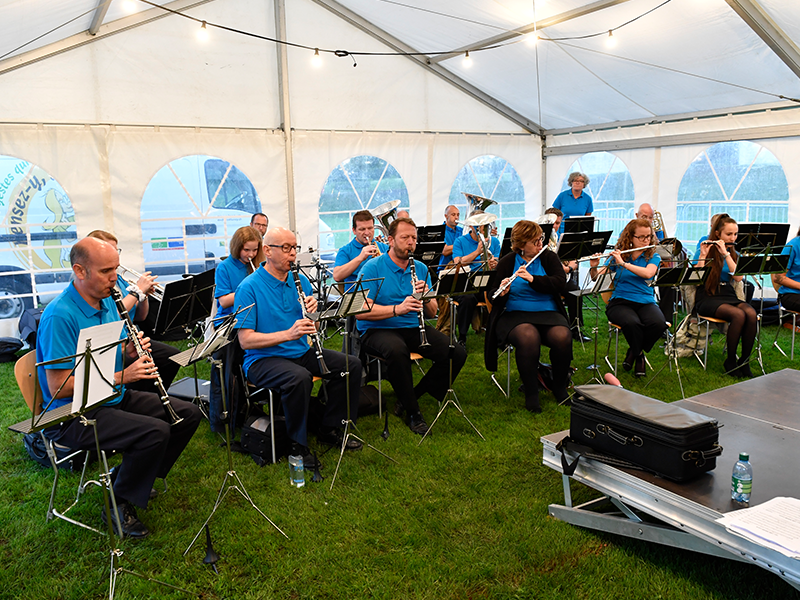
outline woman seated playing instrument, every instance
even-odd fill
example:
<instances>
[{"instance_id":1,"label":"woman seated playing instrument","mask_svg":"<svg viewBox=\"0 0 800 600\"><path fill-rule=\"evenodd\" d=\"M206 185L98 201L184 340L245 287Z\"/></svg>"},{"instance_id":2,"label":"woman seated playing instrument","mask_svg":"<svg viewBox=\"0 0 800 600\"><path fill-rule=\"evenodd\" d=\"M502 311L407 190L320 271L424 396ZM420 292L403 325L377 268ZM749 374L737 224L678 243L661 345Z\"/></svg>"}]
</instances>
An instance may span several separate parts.
<instances>
[{"instance_id":1,"label":"woman seated playing instrument","mask_svg":"<svg viewBox=\"0 0 800 600\"><path fill-rule=\"evenodd\" d=\"M789 255L788 270L786 273L772 275L772 280L778 294L782 306L786 309L796 312L800 312L800 229L798 229L796 237L789 241L782 251L782 255Z\"/></svg>"},{"instance_id":2,"label":"woman seated playing instrument","mask_svg":"<svg viewBox=\"0 0 800 600\"><path fill-rule=\"evenodd\" d=\"M627 224L620 236L606 266L599 268L599 258L591 258L590 263L590 275L592 279L608 270L615 273L615 286L606 309L608 320L621 328L629 347L623 363L623 367L627 372L634 368L634 375L640 377L645 375L645 352L649 352L668 327L663 315L656 302L654 288L647 284L656 274L661 260L654 247L658 241L650 222L645 219L634 219Z\"/></svg>"},{"instance_id":3,"label":"woman seated playing instrument","mask_svg":"<svg viewBox=\"0 0 800 600\"><path fill-rule=\"evenodd\" d=\"M709 316L724 320L729 322L726 341L727 355L723 365L726 373L738 377L752 378L749 362L757 331L757 313L752 306L738 298L733 287L733 281L741 281L744 277L735 275L738 258L734 246L738 233L738 225L733 218L727 216L716 220L707 240L701 244L697 265L710 267L710 272L704 286L700 286L696 293L695 309L698 315ZM736 352L740 339L742 344L741 357L737 361Z\"/></svg>"},{"instance_id":4,"label":"woman seated playing instrument","mask_svg":"<svg viewBox=\"0 0 800 600\"><path fill-rule=\"evenodd\" d=\"M487 294L491 300L497 290L508 285L494 300L486 336L484 353L487 369L497 371L497 345L509 343L515 348L517 367L524 386L526 408L533 413L542 412L539 400L538 372L541 344L549 346L554 382L553 394L560 403L568 398L567 385L572 352L572 338L561 296L566 283L562 266L556 254L543 246L542 229L536 222L521 220L513 227L511 235L512 252L501 258L491 280Z\"/></svg>"}]
</instances>

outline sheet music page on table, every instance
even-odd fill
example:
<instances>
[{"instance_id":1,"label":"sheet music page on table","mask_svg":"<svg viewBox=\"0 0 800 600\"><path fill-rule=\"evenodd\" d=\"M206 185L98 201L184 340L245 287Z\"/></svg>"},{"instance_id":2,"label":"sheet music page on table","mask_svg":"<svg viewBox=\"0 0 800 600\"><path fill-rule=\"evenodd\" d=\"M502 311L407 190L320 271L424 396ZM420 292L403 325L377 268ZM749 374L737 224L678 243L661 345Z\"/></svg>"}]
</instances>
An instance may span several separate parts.
<instances>
[{"instance_id":1,"label":"sheet music page on table","mask_svg":"<svg viewBox=\"0 0 800 600\"><path fill-rule=\"evenodd\" d=\"M771 548L787 556L796 558L800 557L800 500L789 497L777 497L755 507L734 511L717 520L727 529L761 545Z\"/></svg>"},{"instance_id":2,"label":"sheet music page on table","mask_svg":"<svg viewBox=\"0 0 800 600\"><path fill-rule=\"evenodd\" d=\"M109 397L114 391L113 386L107 382L114 382L114 376L118 346L112 347L102 353L96 350L120 340L123 321L116 321L83 329L80 332L76 348L76 355L85 352L87 340L91 340L92 356L93 361L90 368L88 396L86 407L87 408ZM74 388L72 406L72 413L79 413L82 409L85 374L85 366L82 362L75 370Z\"/></svg>"}]
</instances>

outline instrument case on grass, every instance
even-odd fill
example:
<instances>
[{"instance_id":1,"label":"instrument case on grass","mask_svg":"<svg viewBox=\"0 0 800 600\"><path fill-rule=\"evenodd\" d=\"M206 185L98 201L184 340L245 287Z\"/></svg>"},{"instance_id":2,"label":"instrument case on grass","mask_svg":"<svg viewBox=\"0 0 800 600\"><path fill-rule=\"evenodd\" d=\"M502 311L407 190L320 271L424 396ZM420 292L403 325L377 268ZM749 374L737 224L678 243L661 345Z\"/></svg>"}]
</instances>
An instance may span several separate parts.
<instances>
[{"instance_id":1,"label":"instrument case on grass","mask_svg":"<svg viewBox=\"0 0 800 600\"><path fill-rule=\"evenodd\" d=\"M722 455L722 447L718 445L719 426L716 420L688 410L614 386L602 385L578 386L572 400L569 440L561 445L582 455L618 466L642 469L678 482L691 480L716 467L716 456ZM575 445L588 447L589 452L583 451ZM566 465L566 460L562 451L562 464ZM578 463L571 465L570 475Z\"/></svg>"}]
</instances>

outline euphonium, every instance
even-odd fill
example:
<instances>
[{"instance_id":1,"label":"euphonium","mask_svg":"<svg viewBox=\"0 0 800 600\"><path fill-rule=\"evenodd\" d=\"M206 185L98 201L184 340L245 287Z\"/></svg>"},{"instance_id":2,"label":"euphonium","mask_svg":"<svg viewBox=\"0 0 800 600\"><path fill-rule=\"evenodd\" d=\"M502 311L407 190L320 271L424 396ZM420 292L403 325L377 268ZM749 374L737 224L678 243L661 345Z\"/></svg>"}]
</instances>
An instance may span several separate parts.
<instances>
[{"instance_id":1,"label":"euphonium","mask_svg":"<svg viewBox=\"0 0 800 600\"><path fill-rule=\"evenodd\" d=\"M666 230L664 223L663 217L659 211L654 211L653 224L653 228L655 232L662 232L665 239L669 237Z\"/></svg>"}]
</instances>

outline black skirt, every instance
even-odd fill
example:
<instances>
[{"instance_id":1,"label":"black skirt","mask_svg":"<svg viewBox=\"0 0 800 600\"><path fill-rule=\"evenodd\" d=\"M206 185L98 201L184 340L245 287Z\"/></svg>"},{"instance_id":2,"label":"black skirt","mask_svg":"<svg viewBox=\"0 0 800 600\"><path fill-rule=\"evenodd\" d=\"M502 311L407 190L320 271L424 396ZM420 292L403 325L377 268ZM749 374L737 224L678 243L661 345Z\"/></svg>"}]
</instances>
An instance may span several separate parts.
<instances>
[{"instance_id":1,"label":"black skirt","mask_svg":"<svg viewBox=\"0 0 800 600\"><path fill-rule=\"evenodd\" d=\"M568 328L569 326L567 319L559 312L555 311L541 311L537 312L521 311L505 311L499 318L496 326L497 338L498 342L506 344L509 333L519 324L526 323L538 326L543 326L548 327L561 325Z\"/></svg>"},{"instance_id":2,"label":"black skirt","mask_svg":"<svg viewBox=\"0 0 800 600\"><path fill-rule=\"evenodd\" d=\"M718 308L722 305L737 305L743 302L736 294L732 285L728 283L720 283L717 293L713 296L707 294L703 286L698 287L696 294L695 307L698 315L714 317Z\"/></svg>"}]
</instances>

